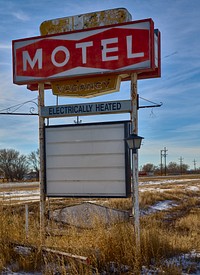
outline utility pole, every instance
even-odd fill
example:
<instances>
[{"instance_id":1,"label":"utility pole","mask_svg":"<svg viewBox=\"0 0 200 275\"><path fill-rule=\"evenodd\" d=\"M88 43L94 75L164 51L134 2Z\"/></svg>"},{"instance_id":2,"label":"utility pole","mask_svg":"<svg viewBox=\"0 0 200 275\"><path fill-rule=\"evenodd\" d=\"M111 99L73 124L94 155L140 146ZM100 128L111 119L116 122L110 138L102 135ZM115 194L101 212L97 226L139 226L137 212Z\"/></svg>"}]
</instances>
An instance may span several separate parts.
<instances>
[{"instance_id":1,"label":"utility pole","mask_svg":"<svg viewBox=\"0 0 200 275\"><path fill-rule=\"evenodd\" d=\"M193 160L194 166L194 171L196 171L196 160L195 159Z\"/></svg>"},{"instance_id":2,"label":"utility pole","mask_svg":"<svg viewBox=\"0 0 200 275\"><path fill-rule=\"evenodd\" d=\"M180 164L180 174L182 174L182 170L183 166L182 168L183 162L183 157L181 157L179 158Z\"/></svg>"},{"instance_id":3,"label":"utility pole","mask_svg":"<svg viewBox=\"0 0 200 275\"><path fill-rule=\"evenodd\" d=\"M166 162L167 152L168 150L166 148L165 146L163 150L161 150L161 176L163 173L163 169L162 158L164 158L164 163L165 173L165 177L166 175L167 169Z\"/></svg>"}]
</instances>

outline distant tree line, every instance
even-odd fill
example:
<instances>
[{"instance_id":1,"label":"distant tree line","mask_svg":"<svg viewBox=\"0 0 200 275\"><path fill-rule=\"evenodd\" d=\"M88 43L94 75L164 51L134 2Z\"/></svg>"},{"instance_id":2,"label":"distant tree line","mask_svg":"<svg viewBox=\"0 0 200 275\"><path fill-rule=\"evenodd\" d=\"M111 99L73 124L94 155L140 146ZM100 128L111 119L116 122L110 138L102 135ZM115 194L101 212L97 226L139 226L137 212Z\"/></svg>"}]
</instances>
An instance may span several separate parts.
<instances>
[{"instance_id":1,"label":"distant tree line","mask_svg":"<svg viewBox=\"0 0 200 275\"><path fill-rule=\"evenodd\" d=\"M148 163L142 166L140 170L148 174L148 173L161 174L161 172L164 176L165 170L167 174L184 174L190 172L189 169L189 165L183 163L180 165L175 162L170 162L167 166L166 164L166 169L163 168L162 170L160 166L155 166L154 164L150 163ZM200 169L195 169L197 170L191 172L197 173L200 172Z\"/></svg>"},{"instance_id":2,"label":"distant tree line","mask_svg":"<svg viewBox=\"0 0 200 275\"><path fill-rule=\"evenodd\" d=\"M14 181L22 181L29 172L35 172L36 178L37 181L39 178L39 149L36 151L31 152L28 156L24 155L17 151L13 149L1 149L0 152L0 172L1 178L5 179L5 180L13 182Z\"/></svg>"}]
</instances>

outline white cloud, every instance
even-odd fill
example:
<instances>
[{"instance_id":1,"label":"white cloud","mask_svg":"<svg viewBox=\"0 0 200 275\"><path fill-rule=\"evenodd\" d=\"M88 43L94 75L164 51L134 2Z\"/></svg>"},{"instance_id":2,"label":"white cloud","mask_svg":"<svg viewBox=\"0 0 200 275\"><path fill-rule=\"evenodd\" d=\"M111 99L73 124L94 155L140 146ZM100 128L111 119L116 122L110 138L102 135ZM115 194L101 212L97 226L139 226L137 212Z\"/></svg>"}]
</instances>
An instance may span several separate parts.
<instances>
[{"instance_id":1,"label":"white cloud","mask_svg":"<svg viewBox=\"0 0 200 275\"><path fill-rule=\"evenodd\" d=\"M29 16L22 11L15 11L17 12L13 12L12 15L16 18L21 21L29 21L30 20Z\"/></svg>"}]
</instances>

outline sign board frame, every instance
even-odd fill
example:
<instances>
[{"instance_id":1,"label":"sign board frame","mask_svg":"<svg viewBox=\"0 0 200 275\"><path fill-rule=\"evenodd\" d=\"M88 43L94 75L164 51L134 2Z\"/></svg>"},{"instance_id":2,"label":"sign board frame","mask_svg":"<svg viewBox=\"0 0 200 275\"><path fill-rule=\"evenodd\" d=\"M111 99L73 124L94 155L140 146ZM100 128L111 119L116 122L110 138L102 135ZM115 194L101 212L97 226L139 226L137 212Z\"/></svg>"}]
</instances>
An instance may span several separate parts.
<instances>
[{"instance_id":1,"label":"sign board frame","mask_svg":"<svg viewBox=\"0 0 200 275\"><path fill-rule=\"evenodd\" d=\"M130 121L113 121L115 122L92 123L68 125L45 126L45 172L46 178L45 182L46 188L46 195L49 197L108 197L122 198L131 196L131 176L130 151L125 140L128 136L130 132Z\"/></svg>"},{"instance_id":2,"label":"sign board frame","mask_svg":"<svg viewBox=\"0 0 200 275\"><path fill-rule=\"evenodd\" d=\"M116 74L119 75L129 74L136 72L147 72L155 70L154 43L154 24L151 18L146 19L107 26L58 34L21 39L12 41L13 57L13 83L21 85L21 84L40 83L49 82L55 80L59 80L76 77ZM141 40L138 45L145 48L144 53L142 52L137 54L132 52L132 35L127 35L121 43L122 51L127 51L127 59L122 65L121 62L120 55L118 56L117 38L111 42L107 39L105 43L110 43L103 46L103 50L96 47L90 47L91 44L86 44L89 46L80 46L80 41L84 41L93 37L95 43L100 41L101 33L107 33L109 35L114 33L117 35L123 31L127 30L129 34L136 31L137 35L141 36ZM70 60L70 52L68 53L67 47L62 46L63 41L67 41L72 44L75 43L72 47L78 47L78 51L82 51L82 63L87 62L85 59L87 50L90 48L98 49L98 54L102 53L102 62L104 68L98 68L99 65L91 63L88 68L85 64L82 65L77 63L75 68L68 68L68 57ZM48 56L48 63L48 70L42 70L43 66L43 57ZM65 54L63 62L55 60L57 53L64 53ZM49 47L52 43L52 53ZM91 59L91 62L98 62ZM115 63L114 70L112 67L114 63ZM60 72L56 71L61 67ZM94 43L89 41L84 43ZM145 31L146 35L142 36ZM48 43L48 47L44 46ZM106 63L103 59L105 57ZM32 55L28 52L32 52ZM36 71L36 66L38 67Z\"/></svg>"},{"instance_id":3,"label":"sign board frame","mask_svg":"<svg viewBox=\"0 0 200 275\"><path fill-rule=\"evenodd\" d=\"M155 69L153 71L149 72L142 72L138 74L138 80L142 79L157 78L161 77L161 34L159 30L157 29L155 29L154 32L154 40L155 64ZM123 79L126 80L128 79Z\"/></svg>"}]
</instances>

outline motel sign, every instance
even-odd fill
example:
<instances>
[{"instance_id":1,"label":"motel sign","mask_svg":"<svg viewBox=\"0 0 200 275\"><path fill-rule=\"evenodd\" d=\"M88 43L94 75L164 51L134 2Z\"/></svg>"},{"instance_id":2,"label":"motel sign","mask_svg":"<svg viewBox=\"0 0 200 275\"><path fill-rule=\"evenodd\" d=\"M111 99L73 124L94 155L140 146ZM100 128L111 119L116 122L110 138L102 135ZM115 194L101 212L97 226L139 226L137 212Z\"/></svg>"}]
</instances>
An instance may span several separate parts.
<instances>
[{"instance_id":1,"label":"motel sign","mask_svg":"<svg viewBox=\"0 0 200 275\"><path fill-rule=\"evenodd\" d=\"M151 18L135 21L130 21L129 13L116 10L112 11L104 11L94 15L90 14L62 19L44 23L41 27L42 33L49 35L21 39L12 41L13 61L13 83L21 85L26 84L30 90L38 90L39 124L40 160L40 233L44 238L45 228L45 204L46 196L108 197L126 197L131 195L131 182L132 184L133 210L136 240L136 246L140 246L139 210L138 187L136 176L137 157L132 155L132 159L125 141L131 132L137 134L138 129L137 102L137 79L160 77L160 30L154 30L154 24ZM44 106L44 95L45 89L52 89L54 94L61 95L88 97L105 93L118 90L121 81L131 80L131 100L64 105L58 106ZM45 126L45 119L49 118L82 115L111 114L129 112L131 120L88 124ZM102 18L108 18L108 25L87 29L91 17L99 18L98 25L102 24ZM122 23L117 21L111 23L110 18L116 20L116 15L127 22ZM67 28L74 31L61 32ZM131 179L131 162L132 164L132 182ZM82 29L77 30L81 24ZM55 33L55 29L61 33Z\"/></svg>"},{"instance_id":2,"label":"motel sign","mask_svg":"<svg viewBox=\"0 0 200 275\"><path fill-rule=\"evenodd\" d=\"M153 47L154 43L154 25L151 19L142 20L91 29L59 34L22 39L13 41L13 61L14 83L19 84L35 83L53 80L64 79L83 76L92 76L106 74L130 74L130 72L138 72L151 71L155 69L154 51Z\"/></svg>"}]
</instances>

